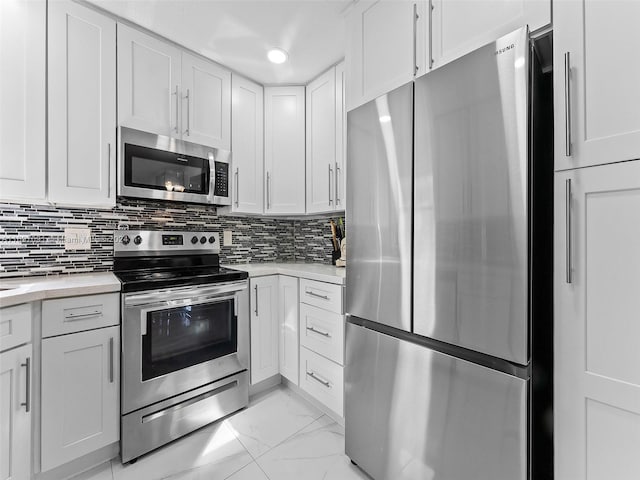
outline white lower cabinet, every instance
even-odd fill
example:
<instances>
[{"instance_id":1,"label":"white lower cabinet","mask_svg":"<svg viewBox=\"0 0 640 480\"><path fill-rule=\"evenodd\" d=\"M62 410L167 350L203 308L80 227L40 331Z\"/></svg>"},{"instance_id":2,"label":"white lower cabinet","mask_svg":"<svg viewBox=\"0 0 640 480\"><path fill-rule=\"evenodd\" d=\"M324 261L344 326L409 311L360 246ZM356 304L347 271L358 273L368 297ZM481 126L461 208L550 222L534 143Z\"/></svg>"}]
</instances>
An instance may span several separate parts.
<instances>
[{"instance_id":1,"label":"white lower cabinet","mask_svg":"<svg viewBox=\"0 0 640 480\"><path fill-rule=\"evenodd\" d=\"M120 330L118 326L114 326L43 339L42 344L42 377L41 468L44 472L118 441L119 437L119 399L120 387L119 374Z\"/></svg>"},{"instance_id":2,"label":"white lower cabinet","mask_svg":"<svg viewBox=\"0 0 640 480\"><path fill-rule=\"evenodd\" d=\"M7 351L0 354L0 479L5 480L24 480L30 478L31 456L31 385L30 381L31 373L32 345L24 345L24 346Z\"/></svg>"},{"instance_id":3,"label":"white lower cabinet","mask_svg":"<svg viewBox=\"0 0 640 480\"><path fill-rule=\"evenodd\" d=\"M555 196L555 306L554 357L555 477L562 480L605 479L630 480L640 478L640 352L638 345L640 334L640 290L640 160L556 173Z\"/></svg>"},{"instance_id":4,"label":"white lower cabinet","mask_svg":"<svg viewBox=\"0 0 640 480\"><path fill-rule=\"evenodd\" d=\"M300 388L305 391L339 415L343 417L343 376L343 367L332 361L304 347L300 348Z\"/></svg>"},{"instance_id":5,"label":"white lower cabinet","mask_svg":"<svg viewBox=\"0 0 640 480\"><path fill-rule=\"evenodd\" d=\"M299 342L298 338L299 322L298 279L294 277L284 276L279 276L279 285L278 289L279 301L278 305L280 324L279 353L279 366L280 374L296 385L299 384L298 376L299 362Z\"/></svg>"},{"instance_id":6,"label":"white lower cabinet","mask_svg":"<svg viewBox=\"0 0 640 480\"><path fill-rule=\"evenodd\" d=\"M251 384L256 384L279 373L279 331L278 304L278 275L272 275L250 279L250 299L251 359L250 363L251 369Z\"/></svg>"}]
</instances>

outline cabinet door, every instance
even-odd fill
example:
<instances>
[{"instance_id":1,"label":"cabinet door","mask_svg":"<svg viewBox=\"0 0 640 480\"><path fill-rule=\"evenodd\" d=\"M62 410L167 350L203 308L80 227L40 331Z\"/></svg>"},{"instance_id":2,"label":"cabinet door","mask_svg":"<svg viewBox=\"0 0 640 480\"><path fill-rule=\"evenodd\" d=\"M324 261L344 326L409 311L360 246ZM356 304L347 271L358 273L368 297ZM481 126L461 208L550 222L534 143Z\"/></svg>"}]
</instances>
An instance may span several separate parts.
<instances>
[{"instance_id":1,"label":"cabinet door","mask_svg":"<svg viewBox=\"0 0 640 480\"><path fill-rule=\"evenodd\" d=\"M180 116L181 54L179 49L167 43L122 24L118 24L118 124L148 132L181 138Z\"/></svg>"},{"instance_id":2,"label":"cabinet door","mask_svg":"<svg viewBox=\"0 0 640 480\"><path fill-rule=\"evenodd\" d=\"M336 91L335 68L332 68L307 85L306 91L306 213L314 213L331 211L335 210L335 170L337 165L336 158Z\"/></svg>"},{"instance_id":3,"label":"cabinet door","mask_svg":"<svg viewBox=\"0 0 640 480\"><path fill-rule=\"evenodd\" d=\"M305 88L301 86L291 87L265 87L265 214L299 214L305 212Z\"/></svg>"},{"instance_id":4,"label":"cabinet door","mask_svg":"<svg viewBox=\"0 0 640 480\"><path fill-rule=\"evenodd\" d=\"M46 37L46 2L42 0L30 1L24 0L0 1L0 63L2 70L0 77L0 198L32 201L45 199L45 127Z\"/></svg>"},{"instance_id":5,"label":"cabinet door","mask_svg":"<svg viewBox=\"0 0 640 480\"><path fill-rule=\"evenodd\" d=\"M251 384L255 384L279 373L279 351L278 343L279 333L278 306L278 275L255 278L250 280L251 328Z\"/></svg>"},{"instance_id":6,"label":"cabinet door","mask_svg":"<svg viewBox=\"0 0 640 480\"><path fill-rule=\"evenodd\" d=\"M551 23L551 0L429 0L432 6L431 17L432 30L431 39L431 51L433 62L433 68L443 65L461 56L485 45L521 27L528 25L531 32Z\"/></svg>"},{"instance_id":7,"label":"cabinet door","mask_svg":"<svg viewBox=\"0 0 640 480\"><path fill-rule=\"evenodd\" d=\"M263 87L242 77L234 75L232 79L232 147L233 181L231 189L233 196L232 211L240 213L262 213L264 196L263 188L264 176L264 146L263 142L264 134L264 98Z\"/></svg>"},{"instance_id":8,"label":"cabinet door","mask_svg":"<svg viewBox=\"0 0 640 480\"><path fill-rule=\"evenodd\" d=\"M566 1L554 1L554 92L555 132L555 169L560 170L640 158L640 64L637 60L640 49L640 31L637 26L640 15L640 2L620 0L594 1L582 0Z\"/></svg>"},{"instance_id":9,"label":"cabinet door","mask_svg":"<svg viewBox=\"0 0 640 480\"><path fill-rule=\"evenodd\" d=\"M186 53L182 53L182 82L183 114L182 131L183 139L192 142L226 150L230 150L231 110L231 73L219 65Z\"/></svg>"},{"instance_id":10,"label":"cabinet door","mask_svg":"<svg viewBox=\"0 0 640 480\"><path fill-rule=\"evenodd\" d=\"M640 281L640 161L633 161L604 166L586 168L556 174L555 251L555 286L554 395L556 478L565 480L602 479L640 479L640 351L638 347L640 300L638 289Z\"/></svg>"},{"instance_id":11,"label":"cabinet door","mask_svg":"<svg viewBox=\"0 0 640 480\"><path fill-rule=\"evenodd\" d=\"M72 1L49 2L49 27L48 32L49 66L48 77L49 101L48 120L49 132L49 200L58 203L78 205L115 206L116 91L116 26L113 20Z\"/></svg>"},{"instance_id":12,"label":"cabinet door","mask_svg":"<svg viewBox=\"0 0 640 480\"><path fill-rule=\"evenodd\" d=\"M42 380L41 459L42 471L47 471L119 440L119 395L120 389L119 374L120 330L118 326L50 338L42 340Z\"/></svg>"},{"instance_id":13,"label":"cabinet door","mask_svg":"<svg viewBox=\"0 0 640 480\"><path fill-rule=\"evenodd\" d=\"M344 210L346 202L346 129L347 125L346 116L345 93L346 84L345 79L345 64L342 62L335 67L336 89L336 98L335 147L335 157L336 161L335 170L335 204L336 210Z\"/></svg>"},{"instance_id":14,"label":"cabinet door","mask_svg":"<svg viewBox=\"0 0 640 480\"><path fill-rule=\"evenodd\" d=\"M279 294L278 311L280 322L279 355L279 368L280 374L298 386L299 352L299 336L298 332L299 316L298 285L298 279L293 277L285 276L279 276Z\"/></svg>"},{"instance_id":15,"label":"cabinet door","mask_svg":"<svg viewBox=\"0 0 640 480\"><path fill-rule=\"evenodd\" d=\"M347 25L346 68L348 81L347 92L347 109L350 110L412 80L415 72L415 53L416 3L407 1L361 0L353 6L346 19Z\"/></svg>"},{"instance_id":16,"label":"cabinet door","mask_svg":"<svg viewBox=\"0 0 640 480\"><path fill-rule=\"evenodd\" d=\"M31 367L32 349L31 344L0 354L0 479L5 480L22 480L31 478L31 406L32 402L30 381L31 375Z\"/></svg>"}]
</instances>

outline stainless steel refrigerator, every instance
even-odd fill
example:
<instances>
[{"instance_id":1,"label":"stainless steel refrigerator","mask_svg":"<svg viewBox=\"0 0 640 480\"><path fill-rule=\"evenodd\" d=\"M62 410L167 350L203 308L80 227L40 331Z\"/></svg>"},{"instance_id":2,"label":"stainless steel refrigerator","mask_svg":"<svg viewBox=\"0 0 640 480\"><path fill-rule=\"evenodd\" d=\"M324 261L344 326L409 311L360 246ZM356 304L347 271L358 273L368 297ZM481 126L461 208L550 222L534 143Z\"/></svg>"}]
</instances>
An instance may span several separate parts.
<instances>
[{"instance_id":1,"label":"stainless steel refrigerator","mask_svg":"<svg viewBox=\"0 0 640 480\"><path fill-rule=\"evenodd\" d=\"M345 409L346 454L375 480L517 480L550 478L552 449L551 408L552 252L552 144L551 77L525 27L348 113L347 215L349 251L346 279L346 342Z\"/></svg>"}]
</instances>

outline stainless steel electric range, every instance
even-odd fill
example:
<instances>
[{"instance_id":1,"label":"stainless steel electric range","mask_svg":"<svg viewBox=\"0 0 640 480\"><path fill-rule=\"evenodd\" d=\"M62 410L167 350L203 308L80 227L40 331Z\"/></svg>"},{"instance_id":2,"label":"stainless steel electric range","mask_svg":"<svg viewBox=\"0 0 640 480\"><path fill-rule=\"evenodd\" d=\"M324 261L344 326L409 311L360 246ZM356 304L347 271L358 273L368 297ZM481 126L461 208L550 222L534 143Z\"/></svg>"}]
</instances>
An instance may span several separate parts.
<instances>
[{"instance_id":1,"label":"stainless steel electric range","mask_svg":"<svg viewBox=\"0 0 640 480\"><path fill-rule=\"evenodd\" d=\"M204 232L121 231L114 235L114 272L122 282L122 328L121 453L123 462L128 462L160 446L246 406L248 402L249 327L247 322L238 322L238 318L248 319L247 273L219 266L219 233Z\"/></svg>"}]
</instances>

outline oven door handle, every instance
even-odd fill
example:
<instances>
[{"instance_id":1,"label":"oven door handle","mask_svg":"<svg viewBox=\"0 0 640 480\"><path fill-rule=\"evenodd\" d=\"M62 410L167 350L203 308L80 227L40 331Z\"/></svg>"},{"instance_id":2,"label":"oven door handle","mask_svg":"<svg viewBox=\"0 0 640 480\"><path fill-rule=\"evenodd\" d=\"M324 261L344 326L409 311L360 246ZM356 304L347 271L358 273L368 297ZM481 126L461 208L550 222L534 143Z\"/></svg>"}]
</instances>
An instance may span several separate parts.
<instances>
[{"instance_id":1,"label":"oven door handle","mask_svg":"<svg viewBox=\"0 0 640 480\"><path fill-rule=\"evenodd\" d=\"M138 305L145 306L156 303L164 303L168 301L190 300L203 297L213 299L228 293L233 294L247 288L247 282L244 280L239 282L225 283L217 285L204 287L188 287L177 289L158 290L158 291L135 294L124 294L124 306L134 306Z\"/></svg>"},{"instance_id":2,"label":"oven door handle","mask_svg":"<svg viewBox=\"0 0 640 480\"><path fill-rule=\"evenodd\" d=\"M165 310L177 307L192 306L200 305L210 303L215 303L224 301L233 300L234 304L233 309L235 316L237 309L237 295L226 295L224 296L206 297L182 299L178 300L171 300L147 305L140 309L140 318L141 336L147 335L147 315L152 312Z\"/></svg>"}]
</instances>

